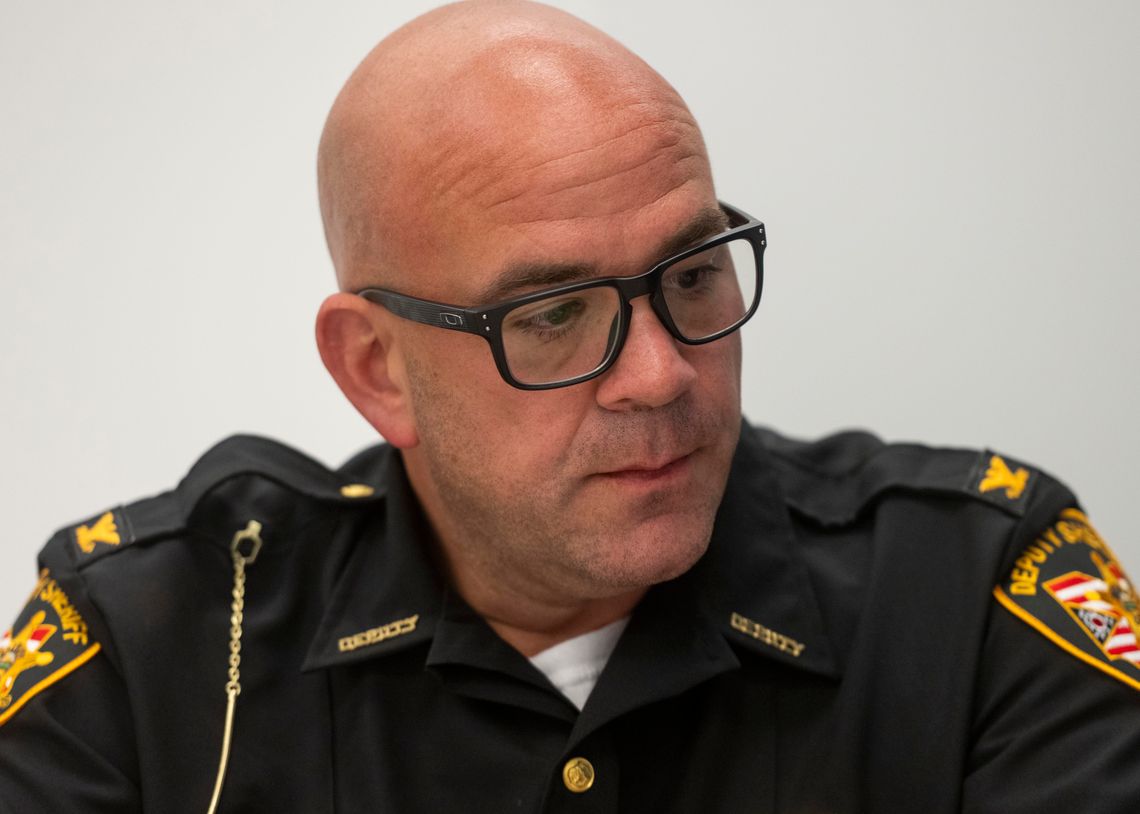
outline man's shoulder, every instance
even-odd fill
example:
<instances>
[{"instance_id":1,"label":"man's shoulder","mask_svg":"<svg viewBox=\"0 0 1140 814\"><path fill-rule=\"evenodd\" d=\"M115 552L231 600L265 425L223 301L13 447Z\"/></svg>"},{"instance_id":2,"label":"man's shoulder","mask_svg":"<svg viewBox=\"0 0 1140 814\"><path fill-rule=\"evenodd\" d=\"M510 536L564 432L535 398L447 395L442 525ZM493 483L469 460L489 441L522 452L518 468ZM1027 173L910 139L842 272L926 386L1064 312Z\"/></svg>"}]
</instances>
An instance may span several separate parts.
<instances>
[{"instance_id":1,"label":"man's shoulder","mask_svg":"<svg viewBox=\"0 0 1140 814\"><path fill-rule=\"evenodd\" d=\"M989 507L1015 521L1076 504L1076 498L1062 482L1034 464L993 449L934 446L911 442L887 442L866 430L846 430L812 440L794 439L764 427L745 427L741 445L763 450L787 503L794 511L823 525L846 525L882 502L901 495L938 500L965 500Z\"/></svg>"},{"instance_id":2,"label":"man's shoulder","mask_svg":"<svg viewBox=\"0 0 1140 814\"><path fill-rule=\"evenodd\" d=\"M972 612L985 603L986 613L973 615L979 632L987 619L1005 620L1006 614L989 615L995 603L1070 655L1135 689L1140 689L1140 650L1134 630L1140 626L1140 597L1117 557L1064 484L1032 464L989 449L941 448L912 443L886 443L867 432L841 432L816 441L791 440L767 429L746 429L743 447L762 450L754 459L767 461L804 538L818 543L812 548L817 577L829 570L842 576L831 584L842 587L860 567L876 571L869 578L888 596L891 611L906 619L903 596L911 596L919 603L909 611L911 618L927 618L927 606L940 606L961 630ZM856 539L874 540L874 565L862 563L846 544ZM1013 635L999 620L1000 635Z\"/></svg>"},{"instance_id":3,"label":"man's shoulder","mask_svg":"<svg viewBox=\"0 0 1140 814\"><path fill-rule=\"evenodd\" d=\"M255 553L258 564L248 572L262 596L271 592L273 620L311 627L335 581L338 559L331 550L361 537L358 527L373 521L369 509L385 499L391 451L382 444L365 451L336 471L283 444L256 436L233 436L206 451L175 488L152 497L108 508L59 530L39 552L39 579L11 630L0 639L0 726L41 692L101 654L121 673L143 663L204 659L216 642L215 631L225 631L235 577L235 546L250 564ZM289 656L299 665L304 654L300 649ZM249 547L256 537L257 552Z\"/></svg>"},{"instance_id":4,"label":"man's shoulder","mask_svg":"<svg viewBox=\"0 0 1140 814\"><path fill-rule=\"evenodd\" d=\"M106 509L57 531L41 552L41 564L81 572L128 551L190 536L206 544L212 539L228 541L237 525L244 527L250 519L280 527L302 525L315 515L350 507L362 507L384 499L385 474L390 448L382 443L360 453L336 471L309 456L276 440L252 435L234 435L216 444L196 461L176 487L156 495Z\"/></svg>"},{"instance_id":5,"label":"man's shoulder","mask_svg":"<svg viewBox=\"0 0 1140 814\"><path fill-rule=\"evenodd\" d=\"M154 496L111 507L57 531L39 553L40 583L84 624L84 637L100 643L114 659L114 630L132 631L162 617L167 625L197 623L216 610L226 611L225 597L233 577L233 547L247 549L252 530L264 543L254 579L270 579L291 596L279 596L284 605L300 600L295 595L328 591L338 559L330 549L357 538L350 527L371 521L369 510L385 500L391 448L382 444L367 449L336 471L282 443L258 436L240 435L224 439L201 456L175 488ZM20 618L35 610L32 600Z\"/></svg>"}]
</instances>

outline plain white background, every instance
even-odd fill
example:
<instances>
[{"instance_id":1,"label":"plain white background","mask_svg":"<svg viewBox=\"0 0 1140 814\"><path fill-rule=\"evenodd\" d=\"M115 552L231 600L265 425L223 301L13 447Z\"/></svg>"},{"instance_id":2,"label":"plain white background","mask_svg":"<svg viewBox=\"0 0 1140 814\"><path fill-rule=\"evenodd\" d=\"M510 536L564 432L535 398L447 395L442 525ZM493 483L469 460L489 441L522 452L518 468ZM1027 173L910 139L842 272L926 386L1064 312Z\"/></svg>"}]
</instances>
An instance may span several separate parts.
<instances>
[{"instance_id":1,"label":"plain white background","mask_svg":"<svg viewBox=\"0 0 1140 814\"><path fill-rule=\"evenodd\" d=\"M627 42L677 86L704 127L720 195L768 222L766 301L746 332L745 411L753 419L805 437L849 426L869 427L888 438L996 448L1041 465L1067 479L1126 564L1140 570L1135 468L1140 457L1137 305L1140 208L1140 6L1131 0L1097 2L819 3L564 0L558 3ZM371 2L29 3L3 0L0 33L0 505L0 615L14 615L35 578L34 554L54 528L173 485L202 450L240 430L276 436L333 465L375 438L327 378L314 349L311 326L318 303L334 287L315 204L314 154L324 115L343 79L376 40L432 3Z\"/></svg>"}]
</instances>

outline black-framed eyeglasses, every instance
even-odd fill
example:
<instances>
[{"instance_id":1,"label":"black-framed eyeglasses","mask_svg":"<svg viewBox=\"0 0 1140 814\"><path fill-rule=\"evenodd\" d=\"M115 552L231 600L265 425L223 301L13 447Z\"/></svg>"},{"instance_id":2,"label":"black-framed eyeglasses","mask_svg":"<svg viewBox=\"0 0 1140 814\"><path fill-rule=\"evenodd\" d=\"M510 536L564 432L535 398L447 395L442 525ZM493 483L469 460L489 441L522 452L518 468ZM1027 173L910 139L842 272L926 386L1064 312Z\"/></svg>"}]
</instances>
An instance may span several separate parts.
<instances>
[{"instance_id":1,"label":"black-framed eyeglasses","mask_svg":"<svg viewBox=\"0 0 1140 814\"><path fill-rule=\"evenodd\" d=\"M631 300L648 294L655 314L673 337L686 345L701 345L721 338L740 328L755 312L761 296L766 235L763 223L724 202L719 203L729 220L728 229L660 262L637 276L596 278L531 293L484 307L470 308L431 301L380 288L366 288L354 292L399 316L423 324L480 335L489 343L498 370L508 385L527 390L553 389L582 382L600 375L615 362L624 344L632 314Z\"/></svg>"}]
</instances>

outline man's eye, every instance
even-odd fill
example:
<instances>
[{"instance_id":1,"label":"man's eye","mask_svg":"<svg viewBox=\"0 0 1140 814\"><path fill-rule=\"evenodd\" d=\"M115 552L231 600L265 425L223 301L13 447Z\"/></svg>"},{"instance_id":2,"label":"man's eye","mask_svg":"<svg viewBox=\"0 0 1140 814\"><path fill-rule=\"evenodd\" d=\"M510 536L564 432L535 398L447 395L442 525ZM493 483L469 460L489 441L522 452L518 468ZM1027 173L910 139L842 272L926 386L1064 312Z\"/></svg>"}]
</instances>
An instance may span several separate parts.
<instances>
[{"instance_id":1,"label":"man's eye","mask_svg":"<svg viewBox=\"0 0 1140 814\"><path fill-rule=\"evenodd\" d=\"M583 303L579 300L570 300L561 303L554 307L547 310L536 316L536 319L540 320L551 326L558 326L564 323L582 311L583 307Z\"/></svg>"},{"instance_id":2,"label":"man's eye","mask_svg":"<svg viewBox=\"0 0 1140 814\"><path fill-rule=\"evenodd\" d=\"M667 287L683 292L692 292L711 286L714 282L716 275L722 270L713 264L708 264L675 271L666 282Z\"/></svg>"},{"instance_id":3,"label":"man's eye","mask_svg":"<svg viewBox=\"0 0 1140 814\"><path fill-rule=\"evenodd\" d=\"M692 288L698 285L707 272L707 269L699 268L683 270L678 276L676 282L678 287L685 289Z\"/></svg>"},{"instance_id":4,"label":"man's eye","mask_svg":"<svg viewBox=\"0 0 1140 814\"><path fill-rule=\"evenodd\" d=\"M514 330L548 339L553 338L572 328L586 311L587 303L583 298L567 298L554 303L538 303L532 310L524 308L512 315L510 325Z\"/></svg>"}]
</instances>

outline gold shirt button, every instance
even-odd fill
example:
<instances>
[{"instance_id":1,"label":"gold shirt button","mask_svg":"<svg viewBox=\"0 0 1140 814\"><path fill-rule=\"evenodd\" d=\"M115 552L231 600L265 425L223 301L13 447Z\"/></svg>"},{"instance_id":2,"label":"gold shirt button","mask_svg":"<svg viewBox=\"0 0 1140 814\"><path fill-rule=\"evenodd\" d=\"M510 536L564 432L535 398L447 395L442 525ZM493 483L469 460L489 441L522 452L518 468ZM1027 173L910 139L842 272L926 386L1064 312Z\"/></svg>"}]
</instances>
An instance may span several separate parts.
<instances>
[{"instance_id":1,"label":"gold shirt button","mask_svg":"<svg viewBox=\"0 0 1140 814\"><path fill-rule=\"evenodd\" d=\"M588 760L582 757L577 757L569 759L564 766L562 774L564 783L567 789L575 793L583 793L592 787L595 777L594 767Z\"/></svg>"},{"instance_id":2,"label":"gold shirt button","mask_svg":"<svg viewBox=\"0 0 1140 814\"><path fill-rule=\"evenodd\" d=\"M366 484L354 483L342 486L340 491L343 496L347 498L361 498L368 497L374 494L374 489Z\"/></svg>"}]
</instances>

